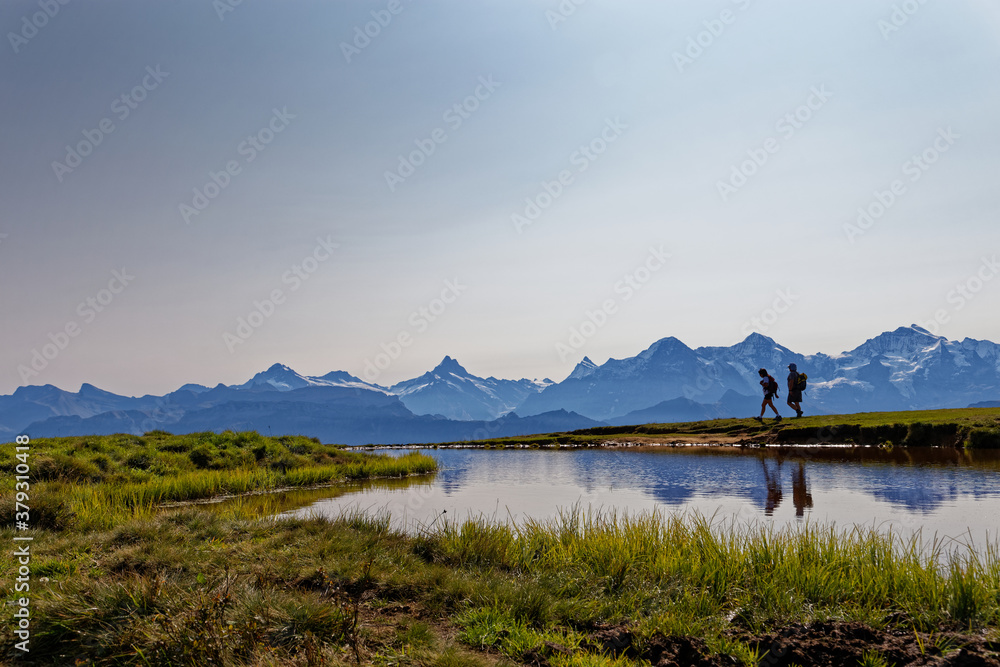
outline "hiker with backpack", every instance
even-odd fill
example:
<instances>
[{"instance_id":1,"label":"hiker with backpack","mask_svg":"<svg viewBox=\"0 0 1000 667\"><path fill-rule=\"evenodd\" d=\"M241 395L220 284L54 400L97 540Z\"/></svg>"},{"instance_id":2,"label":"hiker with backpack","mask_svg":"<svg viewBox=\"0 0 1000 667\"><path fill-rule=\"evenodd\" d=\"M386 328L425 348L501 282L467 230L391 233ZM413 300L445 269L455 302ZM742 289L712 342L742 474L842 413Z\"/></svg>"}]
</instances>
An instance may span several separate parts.
<instances>
[{"instance_id":1,"label":"hiker with backpack","mask_svg":"<svg viewBox=\"0 0 1000 667\"><path fill-rule=\"evenodd\" d=\"M796 411L796 418L801 418L803 413L801 409L802 392L805 388L806 382L806 375L797 372L797 367L795 363L788 364L789 373L787 380L788 394L787 403L792 409Z\"/></svg>"},{"instance_id":2,"label":"hiker with backpack","mask_svg":"<svg viewBox=\"0 0 1000 667\"><path fill-rule=\"evenodd\" d=\"M763 417L767 406L771 407L775 414L775 422L780 421L782 418L771 400L778 395L778 384L774 378L767 373L766 369L762 368L758 372L762 379L759 383L763 386L764 398L761 407L761 416L754 418L758 421L763 422Z\"/></svg>"}]
</instances>

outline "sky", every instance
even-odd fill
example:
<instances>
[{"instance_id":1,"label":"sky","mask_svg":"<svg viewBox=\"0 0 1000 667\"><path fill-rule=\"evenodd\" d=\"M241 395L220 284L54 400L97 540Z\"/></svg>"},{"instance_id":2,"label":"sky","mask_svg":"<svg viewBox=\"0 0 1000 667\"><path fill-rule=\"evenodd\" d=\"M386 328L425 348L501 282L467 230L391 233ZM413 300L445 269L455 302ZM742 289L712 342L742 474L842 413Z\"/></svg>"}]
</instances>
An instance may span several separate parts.
<instances>
[{"instance_id":1,"label":"sky","mask_svg":"<svg viewBox=\"0 0 1000 667\"><path fill-rule=\"evenodd\" d=\"M635 355L662 337L675 336L691 347L734 344L755 330L800 353L840 353L879 333L915 323L945 337L1000 340L997 213L1000 209L1000 7L989 0L845 0L836 3L742 0L416 0L255 2L6 0L0 11L0 394L32 383L76 390L84 381L123 395L162 394L189 382L238 384L276 362L312 376L339 369L386 386L421 374L450 354L477 376L563 379L585 355L597 363Z\"/></svg>"}]
</instances>

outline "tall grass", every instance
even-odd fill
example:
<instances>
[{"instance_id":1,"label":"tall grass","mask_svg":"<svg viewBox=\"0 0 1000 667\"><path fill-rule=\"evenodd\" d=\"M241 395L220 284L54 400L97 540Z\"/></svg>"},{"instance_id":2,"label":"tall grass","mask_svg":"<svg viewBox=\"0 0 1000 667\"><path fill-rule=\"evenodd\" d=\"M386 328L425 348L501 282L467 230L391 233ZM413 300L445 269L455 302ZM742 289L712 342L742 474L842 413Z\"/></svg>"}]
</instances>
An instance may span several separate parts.
<instances>
[{"instance_id":1,"label":"tall grass","mask_svg":"<svg viewBox=\"0 0 1000 667\"><path fill-rule=\"evenodd\" d=\"M753 632L794 622L835 619L860 621L878 627L891 622L926 632L942 628L967 629L1000 624L1000 557L994 545L981 554L968 545L945 546L940 542L924 543L919 535L907 538L872 527L841 529L826 524L786 528L715 521L702 516L666 516L658 512L636 515L586 511L574 507L553 521L510 525L479 519L444 525L423 540L432 559L454 566L503 573L518 583L515 593L482 602L466 620L466 635L478 642L489 636L488 626L499 613L513 613L510 622L547 631L555 626L580 627L597 620L637 623L642 634L704 636L720 651L726 641L723 631L734 626ZM494 643L501 651L510 641L510 636ZM524 601L533 598L537 601L526 607Z\"/></svg>"},{"instance_id":2,"label":"tall grass","mask_svg":"<svg viewBox=\"0 0 1000 667\"><path fill-rule=\"evenodd\" d=\"M77 500L93 530L44 531L33 544L33 657L73 655L100 664L153 664L321 664L308 657L315 649L331 664L356 661L355 651L377 664L436 664L412 658L409 648L373 630L423 619L453 619L435 630L441 646L420 648L444 660L453 648L443 638L459 635L467 647L495 651L520 664L545 659L552 665L641 665L648 648L666 637L696 639L698 650L733 656L737 664L757 665L770 644L754 640L797 622L841 620L896 627L932 646L934 633L962 630L971 636L1000 625L1000 551L995 544L981 549L901 537L871 528L844 529L812 524L782 529L692 515L628 514L570 509L551 521L514 524L481 518L458 523L439 523L416 538L392 531L388 515L351 509L335 520L304 517L278 521L260 519L278 512L281 494L240 496L209 511L199 504L164 510L152 494L131 494L110 502L97 485ZM610 627L628 640L612 646L597 637ZM0 562L0 577L13 577L15 561ZM11 646L11 628L0 625L0 640ZM106 513L106 502L117 503L117 513Z\"/></svg>"},{"instance_id":3,"label":"tall grass","mask_svg":"<svg viewBox=\"0 0 1000 667\"><path fill-rule=\"evenodd\" d=\"M336 480L358 480L376 478L395 477L412 474L426 474L436 471L437 465L433 458L414 452L399 457L375 456L368 459L351 463L303 468L290 470L280 479L286 486L304 486L327 483Z\"/></svg>"},{"instance_id":4,"label":"tall grass","mask_svg":"<svg viewBox=\"0 0 1000 667\"><path fill-rule=\"evenodd\" d=\"M77 527L111 527L124 520L150 516L164 503L191 501L241 495L287 487L308 487L338 481L390 477L433 471L437 465L433 459L415 453L400 458L382 457L363 462L292 469L283 474L268 469L247 469L224 471L204 471L154 479L147 482L115 486L104 484L85 486L73 486L68 492L67 504L77 519Z\"/></svg>"},{"instance_id":5,"label":"tall grass","mask_svg":"<svg viewBox=\"0 0 1000 667\"><path fill-rule=\"evenodd\" d=\"M345 452L302 437L263 437L256 433L228 433L206 433L177 436L153 433L142 438L134 436L42 439L32 442L33 527L51 530L109 528L129 519L148 518L164 504L223 498L284 488L317 486L340 481L395 477L436 471L435 459L415 452L399 457ZM10 526L14 517L13 475L3 475L0 481L0 522ZM10 452L0 450L0 471L15 464Z\"/></svg>"}]
</instances>

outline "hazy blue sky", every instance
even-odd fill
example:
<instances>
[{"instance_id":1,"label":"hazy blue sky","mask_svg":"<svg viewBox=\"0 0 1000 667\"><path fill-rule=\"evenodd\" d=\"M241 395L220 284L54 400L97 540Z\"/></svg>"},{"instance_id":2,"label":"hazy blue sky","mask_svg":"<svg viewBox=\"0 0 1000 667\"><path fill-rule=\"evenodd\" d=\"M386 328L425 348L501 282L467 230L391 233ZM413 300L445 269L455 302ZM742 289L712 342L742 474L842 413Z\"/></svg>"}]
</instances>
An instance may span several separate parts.
<instances>
[{"instance_id":1,"label":"hazy blue sky","mask_svg":"<svg viewBox=\"0 0 1000 667\"><path fill-rule=\"evenodd\" d=\"M236 383L277 361L311 375L341 369L386 385L420 374L449 354L479 376L563 378L585 354L597 362L633 355L661 337L674 335L689 345L731 345L755 329L802 353L840 353L885 330L916 322L950 337L1000 340L997 213L1000 208L1000 6L989 0L849 0L830 2L548 0L177 2L5 1L0 7L4 43L0 48L0 394L30 383L76 389L85 381L122 394L163 393L185 382Z\"/></svg>"}]
</instances>

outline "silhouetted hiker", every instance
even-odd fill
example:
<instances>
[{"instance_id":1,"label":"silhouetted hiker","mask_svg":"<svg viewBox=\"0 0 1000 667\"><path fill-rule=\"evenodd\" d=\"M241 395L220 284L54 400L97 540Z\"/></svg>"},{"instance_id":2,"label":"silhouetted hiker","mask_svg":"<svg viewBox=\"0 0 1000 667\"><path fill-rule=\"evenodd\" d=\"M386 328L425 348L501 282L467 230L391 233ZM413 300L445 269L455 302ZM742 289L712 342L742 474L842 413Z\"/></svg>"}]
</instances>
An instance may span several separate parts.
<instances>
[{"instance_id":1,"label":"silhouetted hiker","mask_svg":"<svg viewBox=\"0 0 1000 667\"><path fill-rule=\"evenodd\" d=\"M762 368L757 371L762 379L759 383L763 386L764 398L761 407L761 412L760 416L755 418L762 423L766 407L769 405L775 414L775 421L780 421L781 417L774 405L772 399L777 396L778 389L778 385L775 379L767 373L766 369Z\"/></svg>"},{"instance_id":2,"label":"silhouetted hiker","mask_svg":"<svg viewBox=\"0 0 1000 667\"><path fill-rule=\"evenodd\" d=\"M799 418L803 415L800 404L802 400L802 392L798 387L798 381L799 375L797 372L797 367L795 363L788 364L789 373L787 380L788 395L786 403L797 412L796 417Z\"/></svg>"}]
</instances>

